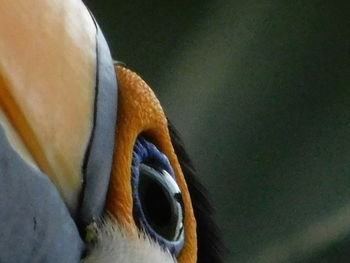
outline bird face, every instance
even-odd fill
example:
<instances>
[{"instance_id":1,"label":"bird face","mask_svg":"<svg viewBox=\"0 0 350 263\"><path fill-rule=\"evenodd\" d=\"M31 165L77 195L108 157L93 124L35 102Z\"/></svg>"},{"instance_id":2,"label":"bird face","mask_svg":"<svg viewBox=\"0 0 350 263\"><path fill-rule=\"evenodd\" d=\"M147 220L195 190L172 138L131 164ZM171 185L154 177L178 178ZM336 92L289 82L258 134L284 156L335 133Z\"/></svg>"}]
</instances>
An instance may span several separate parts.
<instances>
[{"instance_id":1,"label":"bird face","mask_svg":"<svg viewBox=\"0 0 350 263\"><path fill-rule=\"evenodd\" d=\"M106 250L106 240L119 236L114 242L107 242L113 247L107 246L114 252L111 256L123 262L125 257L132 262L174 262L173 257L177 256L179 262L195 262L196 250L196 240L195 221L188 191L181 169L172 145L165 116L161 107L153 92L141 78L129 70L121 67L117 67L119 90L118 115L115 151L108 195L106 203L106 210L111 219L101 229L96 232L98 249L92 249L90 257L86 262L99 262L94 260L104 254ZM122 250L119 244L124 244Z\"/></svg>"},{"instance_id":2,"label":"bird face","mask_svg":"<svg viewBox=\"0 0 350 263\"><path fill-rule=\"evenodd\" d=\"M114 65L105 39L95 20L80 0L17 0L0 3L0 188L0 237L0 262L64 262L71 263L177 262L183 263L202 262L220 262L217 252L219 246L213 241L216 237L208 205L200 186L193 177L194 170L176 132L167 119L158 100L150 88L138 75L122 66Z\"/></svg>"}]
</instances>

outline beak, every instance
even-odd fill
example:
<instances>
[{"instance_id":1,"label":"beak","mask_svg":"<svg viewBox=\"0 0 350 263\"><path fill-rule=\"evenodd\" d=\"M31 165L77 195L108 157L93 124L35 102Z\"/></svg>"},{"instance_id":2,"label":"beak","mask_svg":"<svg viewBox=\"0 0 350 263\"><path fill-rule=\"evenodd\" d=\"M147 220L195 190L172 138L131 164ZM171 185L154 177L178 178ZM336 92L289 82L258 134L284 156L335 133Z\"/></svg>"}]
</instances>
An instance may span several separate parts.
<instances>
[{"instance_id":1,"label":"beak","mask_svg":"<svg viewBox=\"0 0 350 263\"><path fill-rule=\"evenodd\" d=\"M95 44L96 27L89 13L79 1L50 1L46 0L34 1L18 0L20 1L6 1L0 5L0 32L2 32L0 40L0 107L27 153L28 159L33 160L33 164L50 177L57 187L71 210L77 208L78 196L82 186L82 175L81 170L83 159L92 130L96 59Z\"/></svg>"},{"instance_id":2,"label":"beak","mask_svg":"<svg viewBox=\"0 0 350 263\"><path fill-rule=\"evenodd\" d=\"M81 222L86 223L99 216L103 209L107 190L113 154L117 101L116 78L108 47L92 16L81 1L73 0L19 0L2 2L0 6L0 185L0 234L4 242L0 242L0 262L78 262L85 248L77 226Z\"/></svg>"}]
</instances>

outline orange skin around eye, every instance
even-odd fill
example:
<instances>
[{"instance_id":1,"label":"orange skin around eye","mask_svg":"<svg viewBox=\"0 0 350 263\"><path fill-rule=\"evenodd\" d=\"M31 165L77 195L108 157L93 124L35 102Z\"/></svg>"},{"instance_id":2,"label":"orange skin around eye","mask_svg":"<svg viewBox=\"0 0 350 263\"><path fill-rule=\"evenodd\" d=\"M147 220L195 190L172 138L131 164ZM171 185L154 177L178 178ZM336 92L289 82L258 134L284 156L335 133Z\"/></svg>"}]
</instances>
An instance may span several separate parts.
<instances>
[{"instance_id":1,"label":"orange skin around eye","mask_svg":"<svg viewBox=\"0 0 350 263\"><path fill-rule=\"evenodd\" d=\"M182 171L172 145L168 129L166 117L159 102L150 88L137 74L123 67L117 66L116 71L118 78L119 91L118 112L118 118L116 140L116 147L109 191L106 206L107 211L132 233L137 233L137 227L133 218L133 203L131 183L131 172L132 156L134 144L139 134L143 133L167 156L174 170L178 184L182 192L185 212L184 224L185 230L185 245L178 258L178 263L195 263L197 260L197 248L196 223L189 193Z\"/></svg>"}]
</instances>

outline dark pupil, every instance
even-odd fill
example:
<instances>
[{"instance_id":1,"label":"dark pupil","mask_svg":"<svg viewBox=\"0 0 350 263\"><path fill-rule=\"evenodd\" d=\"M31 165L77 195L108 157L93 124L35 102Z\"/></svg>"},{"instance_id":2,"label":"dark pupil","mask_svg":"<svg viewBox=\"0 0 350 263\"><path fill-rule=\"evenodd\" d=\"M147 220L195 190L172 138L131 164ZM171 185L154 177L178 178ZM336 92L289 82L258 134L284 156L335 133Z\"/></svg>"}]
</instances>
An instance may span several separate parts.
<instances>
[{"instance_id":1,"label":"dark pupil","mask_svg":"<svg viewBox=\"0 0 350 263\"><path fill-rule=\"evenodd\" d=\"M170 240L174 239L176 228L176 220L174 217L174 207L168 192L162 184L156 180L152 178L149 174L145 173L141 173L139 185L139 194L142 207L144 213L147 221L152 227L156 232L165 238Z\"/></svg>"}]
</instances>

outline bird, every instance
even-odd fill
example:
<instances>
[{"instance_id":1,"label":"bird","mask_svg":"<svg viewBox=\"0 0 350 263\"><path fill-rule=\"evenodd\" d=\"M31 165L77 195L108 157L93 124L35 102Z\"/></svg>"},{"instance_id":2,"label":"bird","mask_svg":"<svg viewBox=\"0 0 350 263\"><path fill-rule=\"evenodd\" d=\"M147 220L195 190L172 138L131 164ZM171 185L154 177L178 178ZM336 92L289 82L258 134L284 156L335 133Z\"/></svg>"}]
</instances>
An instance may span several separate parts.
<instances>
[{"instance_id":1,"label":"bird","mask_svg":"<svg viewBox=\"0 0 350 263\"><path fill-rule=\"evenodd\" d=\"M197 173L178 133L167 117L157 97L149 86L138 74L113 60L106 40L94 16L81 0L15 0L0 3L0 237L0 262L91 263L107 263L170 262L189 263L222 262L221 254L224 248L213 218L213 211L207 197L207 192L199 182Z\"/></svg>"}]
</instances>

